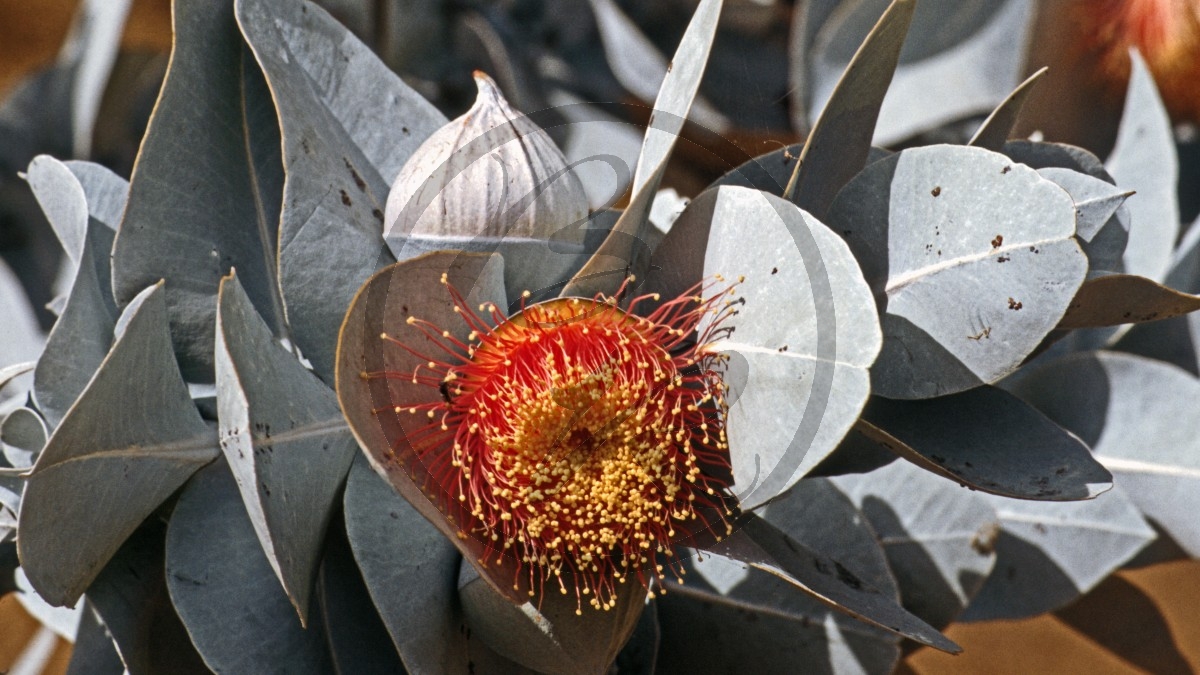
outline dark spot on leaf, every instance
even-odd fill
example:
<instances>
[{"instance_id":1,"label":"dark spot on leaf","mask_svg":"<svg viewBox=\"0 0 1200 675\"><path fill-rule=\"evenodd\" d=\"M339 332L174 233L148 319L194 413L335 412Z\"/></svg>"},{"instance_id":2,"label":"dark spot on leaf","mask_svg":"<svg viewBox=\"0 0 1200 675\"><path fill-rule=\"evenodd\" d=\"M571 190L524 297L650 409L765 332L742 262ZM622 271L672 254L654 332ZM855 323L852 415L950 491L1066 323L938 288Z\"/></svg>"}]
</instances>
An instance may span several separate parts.
<instances>
[{"instance_id":1,"label":"dark spot on leaf","mask_svg":"<svg viewBox=\"0 0 1200 675\"><path fill-rule=\"evenodd\" d=\"M967 468L973 468L973 464L970 462L965 460L964 465Z\"/></svg>"},{"instance_id":2,"label":"dark spot on leaf","mask_svg":"<svg viewBox=\"0 0 1200 675\"><path fill-rule=\"evenodd\" d=\"M970 543L972 549L981 555L988 556L994 552L995 548L995 544L999 534L999 527L994 523L989 523L976 532Z\"/></svg>"},{"instance_id":3,"label":"dark spot on leaf","mask_svg":"<svg viewBox=\"0 0 1200 675\"><path fill-rule=\"evenodd\" d=\"M372 215L382 224L384 221L384 213L380 209L376 208L372 210Z\"/></svg>"},{"instance_id":4,"label":"dark spot on leaf","mask_svg":"<svg viewBox=\"0 0 1200 675\"><path fill-rule=\"evenodd\" d=\"M834 563L837 571L837 578L844 584L856 590L860 590L864 587L861 580L849 570L840 563L835 561Z\"/></svg>"},{"instance_id":5,"label":"dark spot on leaf","mask_svg":"<svg viewBox=\"0 0 1200 675\"><path fill-rule=\"evenodd\" d=\"M1021 310L1023 306L1023 302L1017 301L1013 297L1008 297L1008 309L1012 310L1017 311Z\"/></svg>"},{"instance_id":6,"label":"dark spot on leaf","mask_svg":"<svg viewBox=\"0 0 1200 675\"><path fill-rule=\"evenodd\" d=\"M939 186L935 186L931 191L931 195L935 198L939 196L941 193L941 187Z\"/></svg>"},{"instance_id":7,"label":"dark spot on leaf","mask_svg":"<svg viewBox=\"0 0 1200 675\"><path fill-rule=\"evenodd\" d=\"M344 164L349 171L354 182L360 191L365 192L367 187L365 182L347 158L343 158Z\"/></svg>"},{"instance_id":8,"label":"dark spot on leaf","mask_svg":"<svg viewBox=\"0 0 1200 675\"><path fill-rule=\"evenodd\" d=\"M991 242L991 246L994 248L999 248L1003 243L1003 237L1001 234L997 234L995 238Z\"/></svg>"},{"instance_id":9,"label":"dark spot on leaf","mask_svg":"<svg viewBox=\"0 0 1200 675\"><path fill-rule=\"evenodd\" d=\"M1002 174L1006 174L1010 172L1012 168L1011 166L1005 166L1001 171Z\"/></svg>"},{"instance_id":10,"label":"dark spot on leaf","mask_svg":"<svg viewBox=\"0 0 1200 675\"><path fill-rule=\"evenodd\" d=\"M389 516L394 520L398 520L399 516L396 512L392 511L393 512L389 512Z\"/></svg>"},{"instance_id":11,"label":"dark spot on leaf","mask_svg":"<svg viewBox=\"0 0 1200 675\"><path fill-rule=\"evenodd\" d=\"M407 315L409 311L409 309L406 305L402 305L401 310L403 314Z\"/></svg>"},{"instance_id":12,"label":"dark spot on leaf","mask_svg":"<svg viewBox=\"0 0 1200 675\"><path fill-rule=\"evenodd\" d=\"M1065 474L1068 470L1066 467L1061 467L1056 470L1055 474L1060 476Z\"/></svg>"},{"instance_id":13,"label":"dark spot on leaf","mask_svg":"<svg viewBox=\"0 0 1200 675\"><path fill-rule=\"evenodd\" d=\"M206 580L201 580L190 577L177 572L173 572L172 577L181 582L196 586L202 586L207 584Z\"/></svg>"},{"instance_id":14,"label":"dark spot on leaf","mask_svg":"<svg viewBox=\"0 0 1200 675\"><path fill-rule=\"evenodd\" d=\"M301 143L302 149L305 154L311 154L312 151L307 138L301 137Z\"/></svg>"},{"instance_id":15,"label":"dark spot on leaf","mask_svg":"<svg viewBox=\"0 0 1200 675\"><path fill-rule=\"evenodd\" d=\"M1034 526L1035 531L1043 535L1047 535L1048 531L1045 525L1041 523L1035 523Z\"/></svg>"},{"instance_id":16,"label":"dark spot on leaf","mask_svg":"<svg viewBox=\"0 0 1200 675\"><path fill-rule=\"evenodd\" d=\"M408 127L404 126L402 128L402 133L406 135L410 135L410 130Z\"/></svg>"},{"instance_id":17,"label":"dark spot on leaf","mask_svg":"<svg viewBox=\"0 0 1200 675\"><path fill-rule=\"evenodd\" d=\"M785 345L781 347L776 350L780 353L787 352L789 346Z\"/></svg>"},{"instance_id":18,"label":"dark spot on leaf","mask_svg":"<svg viewBox=\"0 0 1200 675\"><path fill-rule=\"evenodd\" d=\"M945 458L938 455L931 454L930 459L939 464L945 464Z\"/></svg>"},{"instance_id":19,"label":"dark spot on leaf","mask_svg":"<svg viewBox=\"0 0 1200 675\"><path fill-rule=\"evenodd\" d=\"M339 190L341 201L344 206L350 207L353 204L349 196L345 190Z\"/></svg>"},{"instance_id":20,"label":"dark spot on leaf","mask_svg":"<svg viewBox=\"0 0 1200 675\"><path fill-rule=\"evenodd\" d=\"M997 257L997 262L999 263L1003 263L1007 262L1012 259L1011 258L1007 256L1001 256Z\"/></svg>"},{"instance_id":21,"label":"dark spot on leaf","mask_svg":"<svg viewBox=\"0 0 1200 675\"><path fill-rule=\"evenodd\" d=\"M771 271L771 274L774 275L778 273L778 269L777 267L773 267Z\"/></svg>"}]
</instances>

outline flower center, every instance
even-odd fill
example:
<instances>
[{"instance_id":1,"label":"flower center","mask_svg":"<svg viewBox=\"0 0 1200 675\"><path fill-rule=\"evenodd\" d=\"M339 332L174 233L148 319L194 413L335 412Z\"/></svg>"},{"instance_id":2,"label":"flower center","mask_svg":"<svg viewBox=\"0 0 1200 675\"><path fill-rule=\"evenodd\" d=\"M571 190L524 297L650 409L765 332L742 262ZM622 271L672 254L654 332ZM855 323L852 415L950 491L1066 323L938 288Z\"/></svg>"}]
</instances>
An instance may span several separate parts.
<instances>
[{"instance_id":1,"label":"flower center","mask_svg":"<svg viewBox=\"0 0 1200 675\"><path fill-rule=\"evenodd\" d=\"M725 431L725 387L716 368L723 357L703 350L717 324L732 310L723 292L708 300L690 295L666 302L645 318L634 314L635 306L651 297L638 298L627 312L606 299L565 298L531 306L506 319L491 309L497 325L491 329L454 294L461 311L474 330L466 355L439 342L459 363L428 362L441 377L442 402L409 408L442 415L413 445L425 467L446 467L431 473L444 491L458 502L454 516L466 532L482 536L493 551L515 555L535 588L553 576L564 594L572 583L578 596L590 595L593 607L609 609L618 584L630 575L647 584L646 571L658 577L664 570L655 557L671 555L671 544L717 526L729 528L729 459ZM696 330L705 314L713 315L702 336ZM443 335L434 326L426 326L426 336Z\"/></svg>"}]
</instances>

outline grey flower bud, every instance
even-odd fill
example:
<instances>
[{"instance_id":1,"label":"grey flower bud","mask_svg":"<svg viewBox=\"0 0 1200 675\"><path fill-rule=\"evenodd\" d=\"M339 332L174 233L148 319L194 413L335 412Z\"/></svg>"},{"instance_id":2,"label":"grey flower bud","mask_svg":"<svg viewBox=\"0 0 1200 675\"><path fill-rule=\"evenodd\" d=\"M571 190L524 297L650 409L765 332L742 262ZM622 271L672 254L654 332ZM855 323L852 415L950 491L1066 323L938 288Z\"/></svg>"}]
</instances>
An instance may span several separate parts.
<instances>
[{"instance_id":1,"label":"grey flower bud","mask_svg":"<svg viewBox=\"0 0 1200 675\"><path fill-rule=\"evenodd\" d=\"M475 72L478 96L472 108L434 133L405 164L392 187L386 207L384 235L396 256L402 260L431 249L498 250L506 257L506 280L509 291L538 290L534 285L552 283L558 267L568 266L581 250L585 229L581 224L588 214L588 202L581 182L569 168L563 154L544 130L511 108L489 76ZM517 274L517 268L537 267L528 274ZM554 237L553 251L545 242Z\"/></svg>"}]
</instances>

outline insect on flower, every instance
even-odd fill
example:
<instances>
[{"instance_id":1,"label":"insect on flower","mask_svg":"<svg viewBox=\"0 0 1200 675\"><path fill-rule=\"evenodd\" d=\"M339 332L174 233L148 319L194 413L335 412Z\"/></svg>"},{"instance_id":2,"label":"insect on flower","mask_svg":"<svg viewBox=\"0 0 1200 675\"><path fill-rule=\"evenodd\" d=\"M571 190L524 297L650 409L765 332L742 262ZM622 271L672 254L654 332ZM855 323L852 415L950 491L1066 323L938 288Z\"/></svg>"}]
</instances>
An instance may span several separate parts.
<instances>
[{"instance_id":1,"label":"insect on flower","mask_svg":"<svg viewBox=\"0 0 1200 675\"><path fill-rule=\"evenodd\" d=\"M563 594L573 593L599 610L612 608L617 585L631 579L646 586L669 569L678 577L684 569L672 556L672 545L710 531L718 538L729 533L736 506L727 489L731 481L724 421L727 408L719 367L725 356L704 349L721 332L721 321L732 313L734 286L713 292L718 280L667 301L654 294L633 298L623 309L614 298L562 298L525 307L508 318L491 302L472 307L443 274L441 279L456 314L469 331L465 341L432 322L409 315L407 340L383 332L384 348L406 352L416 364L411 371L382 370L362 373L365 378L401 379L441 394L415 402L396 400L374 412L416 415L423 423L406 425L406 444L445 516L459 527L458 537L476 537L484 544L481 562L515 560L514 589L525 586L533 597L549 578Z\"/></svg>"}]
</instances>

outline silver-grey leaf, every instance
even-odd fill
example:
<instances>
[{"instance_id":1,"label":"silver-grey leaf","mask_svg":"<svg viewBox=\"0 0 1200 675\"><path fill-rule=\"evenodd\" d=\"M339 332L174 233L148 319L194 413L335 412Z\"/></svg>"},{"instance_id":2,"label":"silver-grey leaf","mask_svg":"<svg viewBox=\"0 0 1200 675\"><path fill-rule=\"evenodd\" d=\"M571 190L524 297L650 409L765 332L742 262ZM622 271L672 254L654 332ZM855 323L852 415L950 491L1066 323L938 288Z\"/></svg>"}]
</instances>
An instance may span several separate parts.
<instances>
[{"instance_id":1,"label":"silver-grey leaf","mask_svg":"<svg viewBox=\"0 0 1200 675\"><path fill-rule=\"evenodd\" d=\"M698 90L712 45L723 0L701 0L681 40L654 104L635 171L630 202L601 246L561 292L563 296L591 297L598 293L614 294L630 273L642 278L649 263L649 250L644 241L649 227L649 212L665 171L670 154L687 118Z\"/></svg>"},{"instance_id":2,"label":"silver-grey leaf","mask_svg":"<svg viewBox=\"0 0 1200 675\"><path fill-rule=\"evenodd\" d=\"M460 629L462 618L456 600L458 571L461 557L453 544L385 481L373 471L364 457L359 457L351 468L344 496L346 530L350 545L368 591L406 667L413 673L459 672L467 669L467 637Z\"/></svg>"},{"instance_id":3,"label":"silver-grey leaf","mask_svg":"<svg viewBox=\"0 0 1200 675\"><path fill-rule=\"evenodd\" d=\"M1125 271L1159 281L1164 279L1170 265L1171 255L1180 227L1180 217L1176 194L1178 175L1178 161L1171 124L1150 72L1141 56L1131 51L1132 69L1124 110L1115 145L1105 164L1120 188L1137 192L1127 203L1133 217L1128 244L1124 254Z\"/></svg>"},{"instance_id":4,"label":"silver-grey leaf","mask_svg":"<svg viewBox=\"0 0 1200 675\"><path fill-rule=\"evenodd\" d=\"M284 317L276 277L275 253L283 175L279 153L279 130L267 85L240 37L229 2L211 6L179 3L174 14L175 42L167 75L140 149L130 187L129 202L112 252L113 292L121 307L148 285L166 278L165 293L170 311L172 336L186 380L212 383L215 300L221 277L236 267L251 298L277 334L284 335Z\"/></svg>"},{"instance_id":5,"label":"silver-grey leaf","mask_svg":"<svg viewBox=\"0 0 1200 675\"><path fill-rule=\"evenodd\" d=\"M34 374L34 400L51 428L57 426L96 372L112 344L113 334L119 314L112 295L111 282L110 253L115 233L97 219L90 219L84 216L85 241L79 256L75 276L67 302L50 333Z\"/></svg>"},{"instance_id":6,"label":"silver-grey leaf","mask_svg":"<svg viewBox=\"0 0 1200 675\"><path fill-rule=\"evenodd\" d=\"M1090 499L1110 488L1113 480L1111 475L1091 454L1087 445L1028 404L999 387L983 386L956 394L925 400L904 401L873 397L863 413L863 420L894 439L891 444L893 451L919 466L973 489L1014 498L1050 501Z\"/></svg>"},{"instance_id":7,"label":"silver-grey leaf","mask_svg":"<svg viewBox=\"0 0 1200 675\"><path fill-rule=\"evenodd\" d=\"M162 285L149 286L126 306L127 328L113 346L93 378L55 430L33 468L24 495L20 518L22 563L34 587L53 605L73 605L95 576L133 530L196 471L219 454L215 433L204 423L191 400L178 370L167 330L167 309Z\"/></svg>"},{"instance_id":8,"label":"silver-grey leaf","mask_svg":"<svg viewBox=\"0 0 1200 675\"><path fill-rule=\"evenodd\" d=\"M891 570L897 581L902 602L907 609L936 627L945 627L958 616L978 591L991 571L996 560L994 546L999 524L994 510L981 496L965 490L908 462L895 462L869 473L833 477L831 482L853 500L878 536Z\"/></svg>"},{"instance_id":9,"label":"silver-grey leaf","mask_svg":"<svg viewBox=\"0 0 1200 675\"><path fill-rule=\"evenodd\" d=\"M590 0L609 67L622 86L644 103L655 103L665 76L673 69L674 62L669 63L632 20L611 0ZM713 132L720 133L730 126L731 122L702 97L697 97L693 104L693 117L695 121Z\"/></svg>"},{"instance_id":10,"label":"silver-grey leaf","mask_svg":"<svg viewBox=\"0 0 1200 675\"><path fill-rule=\"evenodd\" d=\"M669 671L722 672L787 672L799 664L836 673L891 672L900 656L898 636L835 611L776 576L721 556L699 553L686 561L690 570L682 585L666 581L667 591L656 601L664 612L663 629L671 642L664 643L663 659ZM897 587L874 531L853 503L827 479L804 479L766 508L765 518L807 548L826 553L887 596L898 599ZM684 633L703 634L704 638L684 637Z\"/></svg>"},{"instance_id":11,"label":"silver-grey leaf","mask_svg":"<svg viewBox=\"0 0 1200 675\"><path fill-rule=\"evenodd\" d=\"M873 26L857 49L835 68L829 92L822 100L823 109L805 143L784 195L817 217L824 219L837 193L866 164L872 144L871 140L881 108L893 76L916 6L912 0L895 0L879 13L868 10ZM858 8L876 3L857 3ZM858 44L856 39L846 45Z\"/></svg>"},{"instance_id":12,"label":"silver-grey leaf","mask_svg":"<svg viewBox=\"0 0 1200 675\"><path fill-rule=\"evenodd\" d=\"M104 93L118 52L132 0L85 0L79 4L71 31L59 59L76 63L72 86L71 107L73 156L84 157L91 155L94 129Z\"/></svg>"},{"instance_id":13,"label":"silver-grey leaf","mask_svg":"<svg viewBox=\"0 0 1200 675\"><path fill-rule=\"evenodd\" d=\"M113 299L109 259L116 230L127 202L129 183L106 168L93 163L76 161L64 163L42 154L31 161L26 177L71 263L72 289L49 336L36 370L33 395L36 403L52 428L56 426L95 372L111 345L118 312Z\"/></svg>"},{"instance_id":14,"label":"silver-grey leaf","mask_svg":"<svg viewBox=\"0 0 1200 675\"><path fill-rule=\"evenodd\" d=\"M87 589L86 599L111 634L125 671L132 675L154 675L165 672L188 674L208 673L173 607L168 593L165 570L165 547L166 523L152 518L131 535Z\"/></svg>"},{"instance_id":15,"label":"silver-grey leaf","mask_svg":"<svg viewBox=\"0 0 1200 675\"><path fill-rule=\"evenodd\" d=\"M975 147L931 146L907 150L872 164L842 190L830 210L829 227L843 235L860 264L882 312L883 349L871 372L872 392L891 398L925 398L958 392L999 379L1016 369L1060 320L1087 273L1087 260L1075 239L1075 208L1069 196L1058 186L1005 156Z\"/></svg>"},{"instance_id":16,"label":"silver-grey leaf","mask_svg":"<svg viewBox=\"0 0 1200 675\"><path fill-rule=\"evenodd\" d=\"M280 286L294 340L325 382L332 382L337 333L343 314L357 288L380 266L392 261L381 236L388 188L414 149L447 121L437 110L390 71L371 51L322 9L305 0L239 0L236 4L237 21L265 75L281 120L285 180L279 234L278 268Z\"/></svg>"},{"instance_id":17,"label":"silver-grey leaf","mask_svg":"<svg viewBox=\"0 0 1200 675\"><path fill-rule=\"evenodd\" d=\"M735 533L709 548L709 552L741 562L776 576L831 607L858 619L948 653L959 653L961 648L920 619L901 608L897 600L867 583L844 565L808 548L757 516L749 516Z\"/></svg>"},{"instance_id":18,"label":"silver-grey leaf","mask_svg":"<svg viewBox=\"0 0 1200 675\"><path fill-rule=\"evenodd\" d=\"M603 610L589 606L587 601L569 592L561 594L550 589L539 597L518 606L495 591L477 572L473 565L463 562L458 587L465 617L470 630L499 655L532 669L550 675L602 675L609 672L609 667L637 625L645 605L646 589L635 579L627 579L616 587L611 607Z\"/></svg>"},{"instance_id":19,"label":"silver-grey leaf","mask_svg":"<svg viewBox=\"0 0 1200 675\"><path fill-rule=\"evenodd\" d=\"M166 537L166 580L172 603L206 665L214 672L316 674L334 672L322 625L314 624L304 628L266 558L243 504L234 478L222 458L197 473L182 492L173 511Z\"/></svg>"},{"instance_id":20,"label":"silver-grey leaf","mask_svg":"<svg viewBox=\"0 0 1200 675\"><path fill-rule=\"evenodd\" d=\"M1002 151L1004 145L1011 134L1023 106L1038 81L1047 71L1048 67L1042 67L1027 78L1012 91L989 115L983 122L967 144L998 152Z\"/></svg>"},{"instance_id":21,"label":"silver-grey leaf","mask_svg":"<svg viewBox=\"0 0 1200 675\"><path fill-rule=\"evenodd\" d=\"M1068 192L1075 204L1076 212L1076 234L1089 262L1089 272L1121 272L1125 269L1122 257L1129 238L1130 218L1125 202L1134 192L1113 185L1103 180L1073 170L1053 167L1038 170L1040 175L1058 185Z\"/></svg>"},{"instance_id":22,"label":"silver-grey leaf","mask_svg":"<svg viewBox=\"0 0 1200 675\"><path fill-rule=\"evenodd\" d=\"M733 290L744 300L737 313L722 324L734 330L705 349L731 355L731 367L742 373L726 377L732 402L727 423L735 490L744 508L752 508L781 493L830 453L856 420L869 392L867 369L880 349L880 335L876 311L858 265L844 241L813 217L782 198L745 188L721 187L700 196L689 205L660 247L666 249L669 241L708 242L703 259L703 279L743 279ZM692 210L711 215L706 233L684 223ZM724 292L726 285L716 281L705 294ZM663 258L664 268L673 261Z\"/></svg>"},{"instance_id":23,"label":"silver-grey leaf","mask_svg":"<svg viewBox=\"0 0 1200 675\"><path fill-rule=\"evenodd\" d=\"M0 425L0 443L3 459L8 467L27 468L31 466L45 446L49 434L43 419L34 411L28 408L18 408L6 415Z\"/></svg>"},{"instance_id":24,"label":"silver-grey leaf","mask_svg":"<svg viewBox=\"0 0 1200 675\"><path fill-rule=\"evenodd\" d=\"M1070 355L1036 370L1014 386L1014 392L1037 406L1049 417L1074 432L1091 445L1096 458L1114 474L1115 480L1146 517L1161 526L1191 555L1200 555L1200 530L1196 526L1197 497L1200 493L1200 417L1194 414L1194 405L1200 398L1200 381L1195 376L1167 363L1116 352L1093 352Z\"/></svg>"},{"instance_id":25,"label":"silver-grey leaf","mask_svg":"<svg viewBox=\"0 0 1200 675\"><path fill-rule=\"evenodd\" d=\"M1087 592L1156 537L1155 533L1123 491L1115 488L1094 500L1071 503L1045 503L986 496L1000 520L1000 532L994 543L996 562L992 573L961 617L965 621L1024 618L1057 609Z\"/></svg>"},{"instance_id":26,"label":"silver-grey leaf","mask_svg":"<svg viewBox=\"0 0 1200 675\"><path fill-rule=\"evenodd\" d=\"M921 1L912 22L911 35L881 110L874 138L879 145L889 145L936 126L974 114L990 111L1008 95L1021 76L1023 49L1035 4L1030 0L1008 0L1004 2L945 0ZM883 8L885 0L872 0L864 2L844 3L819 31L811 53L813 73L809 102L810 119L823 108L843 67L850 61L850 51Z\"/></svg>"},{"instance_id":27,"label":"silver-grey leaf","mask_svg":"<svg viewBox=\"0 0 1200 675\"><path fill-rule=\"evenodd\" d=\"M21 365L36 360L41 353L45 339L20 281L4 261L0 259L0 316L6 317L5 330L0 331L0 368ZM16 392L17 387L31 379L22 372L9 371L8 375L0 381L0 386L6 389L0 397L0 413L25 404L23 392Z\"/></svg>"},{"instance_id":28,"label":"silver-grey leaf","mask_svg":"<svg viewBox=\"0 0 1200 675\"><path fill-rule=\"evenodd\" d=\"M267 558L303 622L307 622L309 603L328 525L336 506L336 499L357 448L340 410L334 392L275 341L268 326L258 314L233 273L221 281L216 337L216 373L218 418L222 450L238 484L246 508Z\"/></svg>"}]
</instances>

